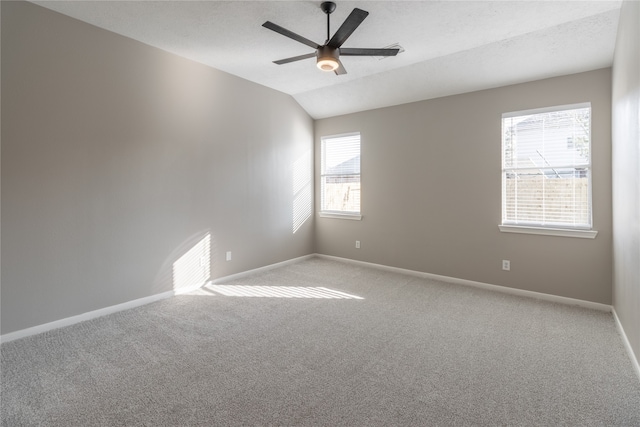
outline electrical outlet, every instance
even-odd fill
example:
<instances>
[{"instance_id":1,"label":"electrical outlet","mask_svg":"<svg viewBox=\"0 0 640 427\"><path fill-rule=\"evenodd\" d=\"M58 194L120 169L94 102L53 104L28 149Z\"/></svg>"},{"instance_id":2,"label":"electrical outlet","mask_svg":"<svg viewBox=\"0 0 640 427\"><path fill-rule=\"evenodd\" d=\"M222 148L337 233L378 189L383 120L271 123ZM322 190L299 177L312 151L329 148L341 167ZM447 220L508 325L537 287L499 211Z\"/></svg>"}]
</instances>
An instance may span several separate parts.
<instances>
[{"instance_id":1,"label":"electrical outlet","mask_svg":"<svg viewBox=\"0 0 640 427\"><path fill-rule=\"evenodd\" d=\"M360 247L360 241L358 240L357 241L356 239L355 246L358 250Z\"/></svg>"},{"instance_id":2,"label":"electrical outlet","mask_svg":"<svg viewBox=\"0 0 640 427\"><path fill-rule=\"evenodd\" d=\"M231 251L227 251L226 254L226 261L231 261L232 257L232 253Z\"/></svg>"},{"instance_id":3,"label":"electrical outlet","mask_svg":"<svg viewBox=\"0 0 640 427\"><path fill-rule=\"evenodd\" d=\"M510 261L508 260L502 260L502 270L509 271L510 271Z\"/></svg>"}]
</instances>

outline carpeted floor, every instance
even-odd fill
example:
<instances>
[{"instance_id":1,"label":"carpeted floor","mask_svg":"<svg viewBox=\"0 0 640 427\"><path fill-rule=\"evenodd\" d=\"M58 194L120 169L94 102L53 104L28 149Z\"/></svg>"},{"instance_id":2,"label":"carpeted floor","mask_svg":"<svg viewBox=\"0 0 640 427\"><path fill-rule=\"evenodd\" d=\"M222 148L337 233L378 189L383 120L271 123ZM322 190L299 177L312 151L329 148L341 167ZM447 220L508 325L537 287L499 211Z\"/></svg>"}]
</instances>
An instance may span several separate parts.
<instances>
[{"instance_id":1,"label":"carpeted floor","mask_svg":"<svg viewBox=\"0 0 640 427\"><path fill-rule=\"evenodd\" d=\"M413 277L318 258L314 258L263 273L50 332L1 345L2 426L173 426L254 425L391 426L395 425L640 426L640 385L610 314Z\"/></svg>"}]
</instances>

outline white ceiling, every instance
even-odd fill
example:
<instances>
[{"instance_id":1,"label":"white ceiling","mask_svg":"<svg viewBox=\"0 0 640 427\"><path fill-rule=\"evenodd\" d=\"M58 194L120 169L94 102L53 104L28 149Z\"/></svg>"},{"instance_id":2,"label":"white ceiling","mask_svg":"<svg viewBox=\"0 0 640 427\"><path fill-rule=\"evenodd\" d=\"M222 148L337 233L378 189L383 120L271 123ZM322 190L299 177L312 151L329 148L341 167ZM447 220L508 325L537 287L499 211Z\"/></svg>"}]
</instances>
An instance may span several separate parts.
<instances>
[{"instance_id":1,"label":"white ceiling","mask_svg":"<svg viewBox=\"0 0 640 427\"><path fill-rule=\"evenodd\" d=\"M326 17L319 7L321 1L32 1L37 4L114 32L291 95L315 119L393 105L607 67L612 64L621 0L581 1L537 1L521 0L499 1L336 1L337 9L331 16L331 34L337 29L355 6L371 13L342 47L384 47L398 42L406 51L397 56L383 59L368 57L341 57L348 74L339 76L317 70L314 58L283 65L272 64L275 60L313 52L310 48L260 26L268 20L321 44L326 40Z\"/></svg>"}]
</instances>

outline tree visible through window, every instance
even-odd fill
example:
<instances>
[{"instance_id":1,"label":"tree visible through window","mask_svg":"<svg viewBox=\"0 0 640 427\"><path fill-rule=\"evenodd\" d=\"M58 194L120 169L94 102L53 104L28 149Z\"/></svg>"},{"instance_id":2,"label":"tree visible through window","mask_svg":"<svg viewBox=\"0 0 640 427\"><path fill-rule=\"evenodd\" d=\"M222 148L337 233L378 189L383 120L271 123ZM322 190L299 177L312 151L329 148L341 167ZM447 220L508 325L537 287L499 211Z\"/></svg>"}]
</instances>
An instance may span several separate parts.
<instances>
[{"instance_id":1,"label":"tree visible through window","mask_svg":"<svg viewBox=\"0 0 640 427\"><path fill-rule=\"evenodd\" d=\"M591 112L590 103L502 114L502 225L520 225L549 228L592 229L591 200Z\"/></svg>"},{"instance_id":2,"label":"tree visible through window","mask_svg":"<svg viewBox=\"0 0 640 427\"><path fill-rule=\"evenodd\" d=\"M361 190L360 179L360 133L325 137L321 138L321 212L360 215L360 194Z\"/></svg>"}]
</instances>

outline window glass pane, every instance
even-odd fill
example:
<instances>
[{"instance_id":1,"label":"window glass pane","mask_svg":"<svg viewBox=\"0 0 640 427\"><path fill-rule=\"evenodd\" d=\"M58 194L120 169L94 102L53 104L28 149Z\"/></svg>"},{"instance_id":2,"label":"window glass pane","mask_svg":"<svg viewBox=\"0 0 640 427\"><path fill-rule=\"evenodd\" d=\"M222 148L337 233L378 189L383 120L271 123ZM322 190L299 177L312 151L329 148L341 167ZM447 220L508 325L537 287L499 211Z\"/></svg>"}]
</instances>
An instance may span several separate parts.
<instances>
[{"instance_id":1,"label":"window glass pane","mask_svg":"<svg viewBox=\"0 0 640 427\"><path fill-rule=\"evenodd\" d=\"M360 140L359 136L332 138L323 139L323 147L324 151L323 160L323 174L349 174L360 173Z\"/></svg>"},{"instance_id":2,"label":"window glass pane","mask_svg":"<svg viewBox=\"0 0 640 427\"><path fill-rule=\"evenodd\" d=\"M321 183L323 199L323 211L360 212L360 175L344 175L342 176L323 176Z\"/></svg>"},{"instance_id":3,"label":"window glass pane","mask_svg":"<svg viewBox=\"0 0 640 427\"><path fill-rule=\"evenodd\" d=\"M504 219L506 223L537 223L541 225L552 226L571 225L577 227L587 227L590 222L589 193L589 178L585 171L574 171L573 175L567 174L554 178L555 171L548 169L541 170L521 170L507 175L505 181L505 206Z\"/></svg>"},{"instance_id":4,"label":"window glass pane","mask_svg":"<svg viewBox=\"0 0 640 427\"><path fill-rule=\"evenodd\" d=\"M503 136L508 146L506 167L548 167L574 165L588 165L590 160L590 108L575 109L512 117L503 120Z\"/></svg>"}]
</instances>

